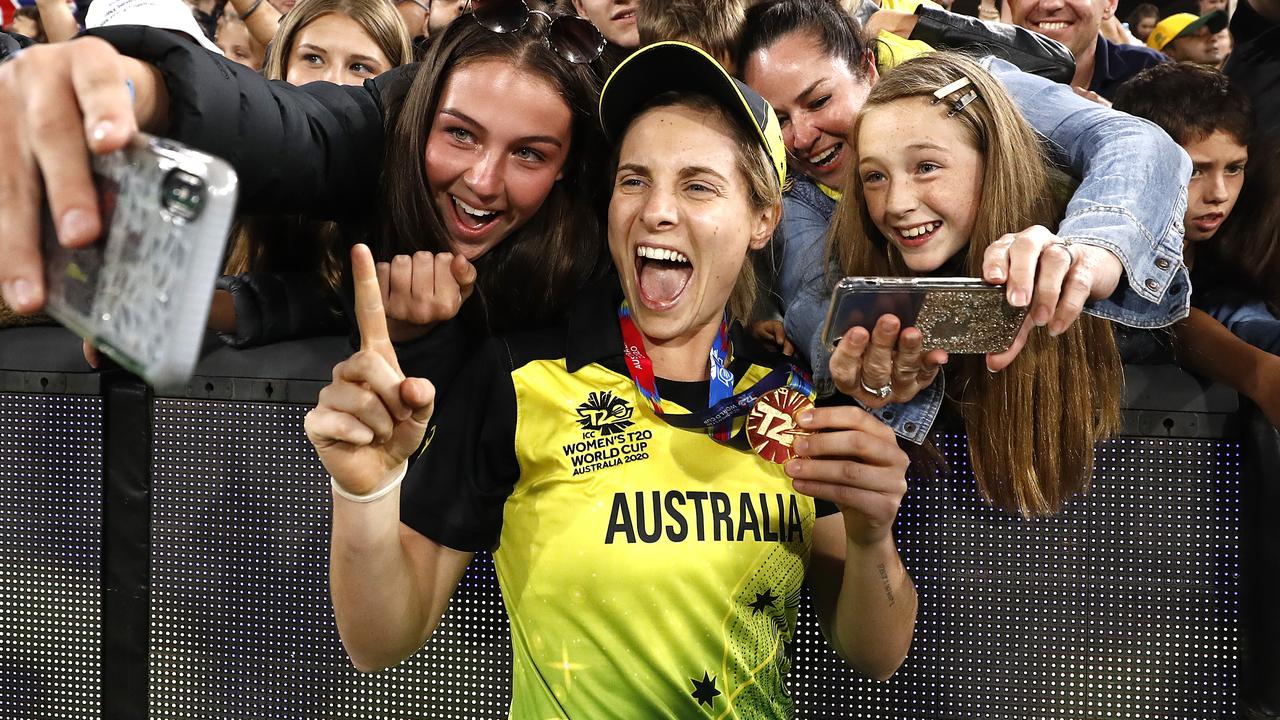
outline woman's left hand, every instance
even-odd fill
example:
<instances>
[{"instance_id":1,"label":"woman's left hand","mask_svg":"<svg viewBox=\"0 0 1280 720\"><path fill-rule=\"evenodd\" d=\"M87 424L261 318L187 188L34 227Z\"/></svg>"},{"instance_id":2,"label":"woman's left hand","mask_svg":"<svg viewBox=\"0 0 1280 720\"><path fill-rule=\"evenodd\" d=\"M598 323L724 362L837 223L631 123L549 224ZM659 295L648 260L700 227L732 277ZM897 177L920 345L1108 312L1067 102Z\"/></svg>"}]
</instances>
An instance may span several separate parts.
<instances>
[{"instance_id":1,"label":"woman's left hand","mask_svg":"<svg viewBox=\"0 0 1280 720\"><path fill-rule=\"evenodd\" d=\"M905 477L909 459L899 447L893 430L862 409L853 406L817 407L799 418L800 427L813 434L797 437L793 446L799 457L788 462L785 467L797 492L834 503L843 513L846 532L850 541L864 547L874 545L889 536L902 498L907 488Z\"/></svg>"},{"instance_id":2,"label":"woman's left hand","mask_svg":"<svg viewBox=\"0 0 1280 720\"><path fill-rule=\"evenodd\" d=\"M1115 291L1123 272L1123 265L1115 254L1101 247L1064 240L1043 226L1037 225L1017 233L1006 234L988 247L984 255L983 278L989 283L1006 285L1007 301L1015 307L1029 307L1027 318L1012 346L1006 352L987 355L987 367L994 372L1006 368L1021 351L1033 326L1048 326L1051 336L1063 333L1078 319L1087 301L1107 298Z\"/></svg>"}]
</instances>

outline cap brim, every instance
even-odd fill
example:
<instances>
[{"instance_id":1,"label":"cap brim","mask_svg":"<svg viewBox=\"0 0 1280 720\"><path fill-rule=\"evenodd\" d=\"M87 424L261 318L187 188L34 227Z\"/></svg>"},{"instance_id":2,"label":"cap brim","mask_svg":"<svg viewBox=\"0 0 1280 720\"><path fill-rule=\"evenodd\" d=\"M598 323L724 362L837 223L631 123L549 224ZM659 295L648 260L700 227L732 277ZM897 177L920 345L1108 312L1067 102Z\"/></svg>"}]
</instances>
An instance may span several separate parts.
<instances>
[{"instance_id":1,"label":"cap brim","mask_svg":"<svg viewBox=\"0 0 1280 720\"><path fill-rule=\"evenodd\" d=\"M1189 35L1197 31L1202 27L1208 27L1211 33L1215 34L1225 29L1229 22L1229 18L1226 12L1222 10L1215 10L1201 16L1189 24L1173 38L1170 41Z\"/></svg>"},{"instance_id":2,"label":"cap brim","mask_svg":"<svg viewBox=\"0 0 1280 720\"><path fill-rule=\"evenodd\" d=\"M599 111L603 131L611 142L618 141L637 112L654 97L669 91L699 92L709 96L746 126L754 129L771 155L775 153L765 131L770 122L771 111L761 98L754 108L739 87L739 82L730 76L717 61L698 47L678 41L666 41L645 46L628 57L616 68L607 80L600 96Z\"/></svg>"}]
</instances>

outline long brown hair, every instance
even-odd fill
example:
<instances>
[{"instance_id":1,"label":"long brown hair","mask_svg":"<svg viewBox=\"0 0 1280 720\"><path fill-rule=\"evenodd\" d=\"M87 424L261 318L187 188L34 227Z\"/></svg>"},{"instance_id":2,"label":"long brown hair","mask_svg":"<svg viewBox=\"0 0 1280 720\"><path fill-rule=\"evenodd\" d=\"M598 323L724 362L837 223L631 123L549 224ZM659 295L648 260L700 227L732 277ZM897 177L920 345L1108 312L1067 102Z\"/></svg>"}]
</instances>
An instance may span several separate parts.
<instances>
[{"instance_id":1,"label":"long brown hair","mask_svg":"<svg viewBox=\"0 0 1280 720\"><path fill-rule=\"evenodd\" d=\"M1033 329L1025 347L1010 367L996 375L987 371L982 356L954 358L949 373L967 432L971 459L979 489L994 505L1029 516L1055 513L1071 495L1087 490L1092 475L1094 443L1118 432L1121 365L1109 323L1098 318L1083 315L1065 334L1051 338L1043 327ZM906 98L931 98L934 92L960 78L968 78L979 96L947 121L959 122L984 159L982 185L976 189L978 208L967 252L948 266L981 278L985 249L1003 235L1038 224L1053 228L1063 209L1062 194L1052 181L1046 157L1038 140L1000 85L974 61L951 53L933 53L910 60L885 74L869 95L861 115ZM845 275L912 275L897 249L874 226L864 201L861 176L854 168L829 231L829 255Z\"/></svg>"},{"instance_id":2,"label":"long brown hair","mask_svg":"<svg viewBox=\"0 0 1280 720\"><path fill-rule=\"evenodd\" d=\"M570 150L561 176L535 215L477 261L478 277L475 294L468 304L479 304L493 333L544 322L559 315L586 281L606 266L607 255L598 220L601 209L603 138L594 112L602 81L592 67L570 63L554 52L544 40L545 19L534 15L520 32L498 34L464 17L452 22L433 40L400 110L389 123L381 197L383 201L381 235L373 243L380 257L417 251L450 252L446 227L429 193L423 160L428 137L449 74L476 61L499 59L548 82L572 111Z\"/></svg>"}]
</instances>

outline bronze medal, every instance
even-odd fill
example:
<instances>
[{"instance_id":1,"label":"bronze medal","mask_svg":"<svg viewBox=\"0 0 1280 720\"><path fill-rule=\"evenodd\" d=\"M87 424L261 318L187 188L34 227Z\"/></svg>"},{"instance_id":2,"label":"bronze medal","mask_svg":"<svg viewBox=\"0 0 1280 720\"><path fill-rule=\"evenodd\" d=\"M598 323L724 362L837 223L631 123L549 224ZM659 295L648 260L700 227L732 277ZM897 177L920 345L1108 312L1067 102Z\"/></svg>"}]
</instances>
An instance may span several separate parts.
<instances>
[{"instance_id":1,"label":"bronze medal","mask_svg":"<svg viewBox=\"0 0 1280 720\"><path fill-rule=\"evenodd\" d=\"M789 387L781 387L762 395L754 404L746 419L747 438L754 452L770 462L782 464L797 456L792 446L795 439L809 433L799 427L798 418L801 413L811 410L814 406L807 396Z\"/></svg>"}]
</instances>

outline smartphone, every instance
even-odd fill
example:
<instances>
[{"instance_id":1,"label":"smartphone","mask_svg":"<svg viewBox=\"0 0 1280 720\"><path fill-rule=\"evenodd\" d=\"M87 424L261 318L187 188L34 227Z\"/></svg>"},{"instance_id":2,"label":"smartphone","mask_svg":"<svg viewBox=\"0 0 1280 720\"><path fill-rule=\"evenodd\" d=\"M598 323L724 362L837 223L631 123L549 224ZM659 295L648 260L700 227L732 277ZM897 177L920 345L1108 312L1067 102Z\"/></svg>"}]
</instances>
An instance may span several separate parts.
<instances>
[{"instance_id":1,"label":"smartphone","mask_svg":"<svg viewBox=\"0 0 1280 720\"><path fill-rule=\"evenodd\" d=\"M900 321L903 328L914 326L922 332L925 350L940 348L951 354L982 354L1003 352L1012 345L1028 310L1007 304L1004 288L969 277L934 278L848 277L840 281L834 290L823 332L824 343L831 349L850 328L859 326L871 331L881 315L894 314Z\"/></svg>"},{"instance_id":2,"label":"smartphone","mask_svg":"<svg viewBox=\"0 0 1280 720\"><path fill-rule=\"evenodd\" d=\"M103 230L101 240L83 249L66 249L58 243L50 214L45 208L42 237L48 293L46 309L50 315L158 389L177 388L189 380L198 358L210 305L236 203L237 177L228 163L170 140L139 133L124 149L91 160Z\"/></svg>"}]
</instances>

